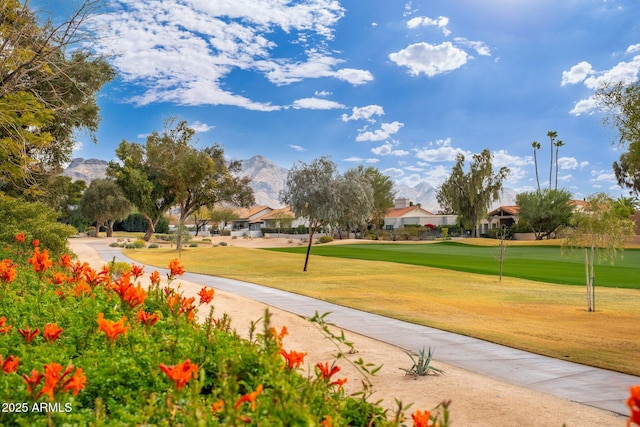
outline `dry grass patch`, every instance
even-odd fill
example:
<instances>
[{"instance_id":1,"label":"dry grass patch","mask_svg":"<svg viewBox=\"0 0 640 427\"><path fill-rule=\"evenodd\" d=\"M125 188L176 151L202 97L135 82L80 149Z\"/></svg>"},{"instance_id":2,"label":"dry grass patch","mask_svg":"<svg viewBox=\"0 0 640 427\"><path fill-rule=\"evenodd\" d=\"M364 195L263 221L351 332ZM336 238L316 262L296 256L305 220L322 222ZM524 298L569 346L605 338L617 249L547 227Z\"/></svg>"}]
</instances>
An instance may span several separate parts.
<instances>
[{"instance_id":1,"label":"dry grass patch","mask_svg":"<svg viewBox=\"0 0 640 427\"><path fill-rule=\"evenodd\" d=\"M585 290L579 286L556 285L504 277L500 284L496 277L384 262L363 261L311 256L309 272L302 272L303 255L270 252L258 249L231 247L209 248L190 248L183 251L182 261L188 271L233 278L302 294L339 304L412 322L447 330L562 359L640 376L640 366L637 362L640 346L637 336L637 326L640 322L640 290L596 288L597 313L587 313ZM164 266L177 255L175 249L127 250L127 255L143 263Z\"/></svg>"}]
</instances>

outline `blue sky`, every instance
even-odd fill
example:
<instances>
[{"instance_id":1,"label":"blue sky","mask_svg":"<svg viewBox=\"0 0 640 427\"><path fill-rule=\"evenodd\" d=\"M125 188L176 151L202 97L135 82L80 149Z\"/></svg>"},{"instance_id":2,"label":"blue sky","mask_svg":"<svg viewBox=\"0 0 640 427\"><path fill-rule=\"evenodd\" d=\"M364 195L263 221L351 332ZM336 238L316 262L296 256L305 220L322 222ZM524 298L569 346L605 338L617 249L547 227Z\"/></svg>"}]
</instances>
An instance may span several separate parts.
<instances>
[{"instance_id":1,"label":"blue sky","mask_svg":"<svg viewBox=\"0 0 640 427\"><path fill-rule=\"evenodd\" d=\"M326 154L343 170L360 164L375 166L396 181L411 186L425 181L436 187L446 178L459 152L469 157L487 147L493 152L495 166L508 166L513 171L505 185L520 192L536 188L531 142L537 140L543 148L537 153L542 186L548 185L550 155L549 130L555 130L565 146L560 149L559 186L569 189L577 199L602 190L616 196L624 193L616 184L610 164L620 156L615 130L604 127L591 95L602 81L636 81L640 71L640 4L635 0L428 0L404 2L384 0L352 1L326 0L116 0L91 23L101 42L92 46L100 53L109 55L120 76L99 94L103 118L96 146L81 134L75 156L111 160L121 139L142 143L149 132L162 129L164 119L172 115L187 120L198 132L199 145L221 144L230 158L243 159L260 154L288 169L296 159L306 162ZM57 1L43 0L34 3L45 10Z\"/></svg>"}]
</instances>

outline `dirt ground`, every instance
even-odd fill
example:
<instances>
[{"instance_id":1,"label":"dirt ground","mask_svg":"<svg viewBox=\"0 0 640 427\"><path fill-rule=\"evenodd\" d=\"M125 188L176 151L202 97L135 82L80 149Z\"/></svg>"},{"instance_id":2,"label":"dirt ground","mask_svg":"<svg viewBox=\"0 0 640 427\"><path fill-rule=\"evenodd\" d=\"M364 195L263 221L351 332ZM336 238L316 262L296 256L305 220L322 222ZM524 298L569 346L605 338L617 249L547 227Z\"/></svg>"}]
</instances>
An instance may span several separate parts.
<instances>
[{"instance_id":1,"label":"dirt ground","mask_svg":"<svg viewBox=\"0 0 640 427\"><path fill-rule=\"evenodd\" d=\"M450 417L452 426L563 426L624 426L628 417L583 405L548 394L513 385L435 360L433 366L445 370L445 375L422 377L408 376L403 370L411 367L412 362L403 350L379 341L345 331L346 337L355 344L356 354L345 354L350 361L362 358L365 362L383 366L376 376L371 378L374 392L370 399L393 412L396 407L394 398L406 404L413 403L406 416L417 409L430 411L442 401L450 400ZM286 326L290 334L284 339L284 349L307 352L305 369L312 373L315 363L332 361L337 351L335 345L307 321L294 314L270 307L272 325L279 330L281 326ZM266 305L235 294L216 290L214 302L216 318L227 312L231 318L233 328L246 337L251 323L263 316ZM226 237L214 237L212 245L224 240L232 246L260 247L271 246L296 246L303 243L294 240L273 238L267 239L233 239ZM99 269L104 263L87 243L87 239L70 240L72 249L80 259ZM341 368L338 378L347 377L346 391L352 393L362 390L362 377L345 359L336 361ZM180 280L181 286L186 295L195 295L201 289L200 285Z\"/></svg>"}]
</instances>

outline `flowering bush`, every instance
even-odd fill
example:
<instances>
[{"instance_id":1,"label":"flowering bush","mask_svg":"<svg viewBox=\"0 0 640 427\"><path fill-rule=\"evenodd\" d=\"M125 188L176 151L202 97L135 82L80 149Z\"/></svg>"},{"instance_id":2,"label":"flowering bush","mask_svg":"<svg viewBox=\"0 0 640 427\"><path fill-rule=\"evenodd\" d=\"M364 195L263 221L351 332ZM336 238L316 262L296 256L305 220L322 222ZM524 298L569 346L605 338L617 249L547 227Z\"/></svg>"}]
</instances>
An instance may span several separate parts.
<instances>
[{"instance_id":1,"label":"flowering bush","mask_svg":"<svg viewBox=\"0 0 640 427\"><path fill-rule=\"evenodd\" d=\"M175 282L185 269L178 260L171 261L164 286L158 271L152 272L146 285L143 267L134 265L113 275L107 265L99 272L65 254L54 260L48 252L22 234L17 234L12 246L0 250L0 401L13 404L0 414L0 425L222 425L316 425L329 426L358 425L397 426L406 419L401 406L392 417L376 404L367 401L365 393L358 397L346 395L343 386L348 379L339 377L340 368L335 361L318 363L309 376L303 376L305 352L285 348L286 326L278 332L270 324L268 312L263 317L264 330L247 341L231 330L228 317L213 318L214 289L202 288L196 297L186 297ZM432 425L435 419L427 412L415 412L412 425ZM198 312L203 309L208 313L200 324L196 321Z\"/></svg>"}]
</instances>

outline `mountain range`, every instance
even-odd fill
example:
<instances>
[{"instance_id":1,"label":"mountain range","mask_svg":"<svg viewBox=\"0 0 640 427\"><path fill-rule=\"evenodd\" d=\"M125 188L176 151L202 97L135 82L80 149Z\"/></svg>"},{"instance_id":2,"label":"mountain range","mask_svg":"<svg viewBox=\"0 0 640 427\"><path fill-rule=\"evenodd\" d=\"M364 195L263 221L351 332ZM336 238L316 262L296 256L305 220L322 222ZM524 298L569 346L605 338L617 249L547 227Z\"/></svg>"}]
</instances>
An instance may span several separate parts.
<instances>
[{"instance_id":1,"label":"mountain range","mask_svg":"<svg viewBox=\"0 0 640 427\"><path fill-rule=\"evenodd\" d=\"M257 205L262 205L274 208L282 207L279 196L285 185L288 169L275 164L264 156L258 155L242 161L241 176L250 178ZM427 183L421 183L413 187L402 185L395 185L396 197L409 199L415 204L419 204L425 209L434 213L438 213L439 207L436 197L437 189ZM93 179L105 177L108 162L103 160L75 158L65 170L64 174L75 180L83 180L89 184ZM502 191L500 199L492 204L492 208L503 205L515 205L516 191L506 188Z\"/></svg>"}]
</instances>

